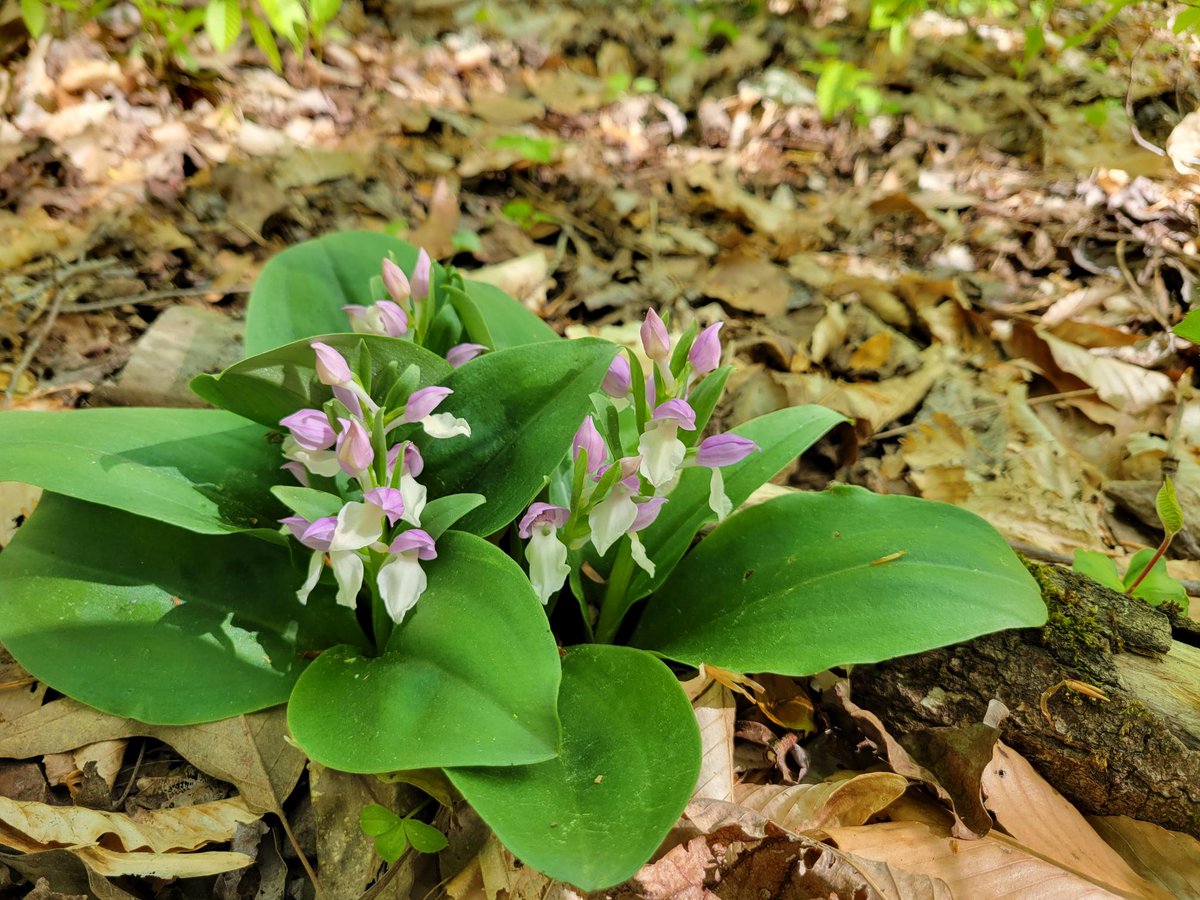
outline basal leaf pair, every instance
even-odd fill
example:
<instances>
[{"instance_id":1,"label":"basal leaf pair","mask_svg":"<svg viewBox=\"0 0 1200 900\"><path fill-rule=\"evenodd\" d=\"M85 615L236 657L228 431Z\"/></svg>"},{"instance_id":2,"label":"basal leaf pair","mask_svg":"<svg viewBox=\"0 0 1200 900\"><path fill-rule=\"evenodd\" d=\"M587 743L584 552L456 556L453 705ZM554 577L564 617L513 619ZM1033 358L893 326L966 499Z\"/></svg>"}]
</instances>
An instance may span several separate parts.
<instances>
[{"instance_id":1,"label":"basal leaf pair","mask_svg":"<svg viewBox=\"0 0 1200 900\"><path fill-rule=\"evenodd\" d=\"M791 495L736 512L752 493L844 419L818 406L782 410L714 435L708 426L730 370L721 364L720 325L692 326L676 337L652 311L634 350L593 339L563 341L521 304L386 236L351 232L308 242L281 253L264 268L247 310L247 359L192 386L220 410L116 409L0 415L0 479L40 484L50 493L0 556L0 642L46 684L102 710L155 723L196 723L286 702L294 740L321 764L363 774L438 768L523 861L586 890L608 887L629 877L652 854L687 802L699 771L699 737L680 679L703 662L742 672L798 674L919 651L998 629L1039 625L1046 615L1035 585L1000 537L981 520L954 507L848 487ZM440 846L406 810L363 819L389 853Z\"/></svg>"}]
</instances>

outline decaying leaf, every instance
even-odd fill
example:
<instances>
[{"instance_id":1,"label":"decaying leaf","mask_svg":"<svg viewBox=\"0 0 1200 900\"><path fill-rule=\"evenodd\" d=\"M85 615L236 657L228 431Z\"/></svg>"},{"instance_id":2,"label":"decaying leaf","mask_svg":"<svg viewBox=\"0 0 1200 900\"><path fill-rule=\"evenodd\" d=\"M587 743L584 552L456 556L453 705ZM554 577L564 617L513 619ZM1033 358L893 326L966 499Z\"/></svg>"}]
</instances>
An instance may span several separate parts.
<instances>
[{"instance_id":1,"label":"decaying leaf","mask_svg":"<svg viewBox=\"0 0 1200 900\"><path fill-rule=\"evenodd\" d=\"M1190 835L1170 831L1152 823L1138 821L1125 816L1091 816L1086 819L1099 835L1142 877L1176 897L1200 896L1200 841Z\"/></svg>"},{"instance_id":2,"label":"decaying leaf","mask_svg":"<svg viewBox=\"0 0 1200 900\"><path fill-rule=\"evenodd\" d=\"M1075 808L1039 775L1023 757L1001 742L996 742L994 758L981 779L986 806L995 817L998 825L1025 847L1046 858L1140 897L1168 900L1169 896L1136 874L1120 856L1108 846Z\"/></svg>"},{"instance_id":3,"label":"decaying leaf","mask_svg":"<svg viewBox=\"0 0 1200 900\"><path fill-rule=\"evenodd\" d=\"M762 815L786 830L796 833L815 831L822 828L862 825L898 799L908 787L908 779L898 773L874 772L834 778L818 784L780 785L739 784L734 795L737 803Z\"/></svg>"},{"instance_id":4,"label":"decaying leaf","mask_svg":"<svg viewBox=\"0 0 1200 900\"><path fill-rule=\"evenodd\" d=\"M714 680L704 692L692 702L701 736L701 761L700 772L693 798L705 798L727 801L734 800L734 768L733 753L734 723L736 711L732 694L726 686Z\"/></svg>"},{"instance_id":5,"label":"decaying leaf","mask_svg":"<svg viewBox=\"0 0 1200 900\"><path fill-rule=\"evenodd\" d=\"M48 704L16 720L0 724L0 757L22 759L52 753L67 752L97 741L137 736L152 737L162 740L203 771L238 787L249 809L257 812L278 811L302 773L306 757L286 739L285 711L280 708L193 726L154 726L101 713L67 698Z\"/></svg>"}]
</instances>

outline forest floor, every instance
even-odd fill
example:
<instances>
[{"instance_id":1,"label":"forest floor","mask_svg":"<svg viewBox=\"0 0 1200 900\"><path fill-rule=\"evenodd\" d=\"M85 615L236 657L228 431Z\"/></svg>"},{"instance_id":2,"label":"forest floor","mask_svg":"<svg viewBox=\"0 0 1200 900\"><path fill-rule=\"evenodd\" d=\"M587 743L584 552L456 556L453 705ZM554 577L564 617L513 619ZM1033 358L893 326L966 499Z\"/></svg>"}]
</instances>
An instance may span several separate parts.
<instances>
[{"instance_id":1,"label":"forest floor","mask_svg":"<svg viewBox=\"0 0 1200 900\"><path fill-rule=\"evenodd\" d=\"M1169 332L1197 299L1200 142L1200 44L1170 32L1163 9L1130 8L1075 47L1056 39L1026 60L1023 31L1009 22L919 15L899 49L840 5L783 0L744 15L679 4L417 2L371 10L348 4L321 55L285 56L281 75L246 40L221 57L196 50L196 71L167 66L114 16L61 38L26 39L7 4L0 19L0 256L0 399L17 410L184 403L187 376L236 359L237 316L264 261L287 245L337 229L387 230L503 287L569 336L593 333L630 343L647 307L670 312L674 323L727 321L723 337L738 366L718 417L728 426L784 406L819 402L855 418L855 432L812 450L785 480L814 489L835 480L957 504L982 515L1028 556L1067 564L1076 549L1102 551L1118 564L1161 538L1153 500L1164 472L1173 470L1186 521L1167 568L1192 588L1200 579L1200 418L1192 374L1197 350ZM1194 837L1084 819L1008 749L1026 800L992 813L1002 826L985 853L965 854L930 812L895 810L895 772L858 775L852 789L758 800L759 822L701 810L669 854L612 897L701 897L714 872L784 834L832 834L846 856L824 856L823 892L859 896L998 896L1200 896L1200 845ZM239 779L237 762L204 765L159 733L118 734L74 721L55 749L19 754L1 729L0 798L153 805L155 789L198 802ZM42 895L279 897L307 895L303 874L276 823L238 831L232 849L255 856L253 868L190 883L124 876L98 856L1 838L27 855L4 855L12 878L47 879ZM331 897L356 897L379 877L379 862L356 826L357 808L392 789L353 776L312 772L286 808ZM515 865L494 842L441 864L446 896L571 896ZM738 728L741 772L757 746L769 772L797 721ZM405 896L432 876L413 865L374 896ZM35 686L0 708L7 721L46 708ZM715 704L730 740L744 718L728 695ZM1054 826L1016 842L1014 819L1040 819ZM0 484L5 513L26 509L32 499ZM856 836L859 828L893 828L882 848ZM1086 28L1063 14L1051 23L1071 34Z\"/></svg>"}]
</instances>

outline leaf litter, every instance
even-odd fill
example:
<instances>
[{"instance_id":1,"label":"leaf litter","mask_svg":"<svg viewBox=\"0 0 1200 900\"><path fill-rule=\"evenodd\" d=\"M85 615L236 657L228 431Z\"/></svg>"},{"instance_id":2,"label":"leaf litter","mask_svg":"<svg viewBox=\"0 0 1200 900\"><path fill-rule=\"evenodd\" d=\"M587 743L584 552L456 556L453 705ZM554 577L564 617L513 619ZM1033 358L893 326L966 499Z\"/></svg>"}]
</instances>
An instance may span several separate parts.
<instances>
[{"instance_id":1,"label":"leaf litter","mask_svg":"<svg viewBox=\"0 0 1200 900\"><path fill-rule=\"evenodd\" d=\"M157 79L123 35L97 28L17 50L0 119L0 392L21 409L139 401L138 350L184 346L169 365L211 362L200 340L170 323L163 308L235 314L262 261L285 244L336 227L389 229L505 288L569 333L622 334L648 304L670 308L678 323L727 321L737 368L721 419L727 426L789 404L821 402L856 418L856 453L825 443L786 477L808 488L836 479L958 504L979 513L1021 548L1062 559L1078 548L1103 551L1119 564L1156 539L1152 500L1165 465L1174 465L1186 522L1200 512L1200 417L1183 377L1197 355L1168 331L1196 290L1194 120L1172 97L1191 73L1188 51L1144 53L1132 76L1124 61L1070 47L1013 72L1013 34L995 25L977 32L931 12L912 23L914 39L898 57L872 54L840 5L809 15L764 12L725 23L710 9L605 7L603 17L582 3L423 5L395 23L359 12L320 58L288 58L278 76L252 48L200 59L224 77L197 81L189 99ZM1195 838L1113 816L1084 820L1009 748L993 732L936 736L918 752L855 712L849 697L792 679L767 691L784 716L710 682L695 701L705 737L703 787L662 855L613 897L726 896L751 889L889 896L1156 896L1195 888ZM298 845L317 857L326 890L357 897L380 873L345 798L399 799L404 787L306 770L276 711L203 726L157 728L106 717L7 676L0 697L0 757L30 761L1 779L3 804L54 803L62 822L94 836L64 851L0 818L27 854L7 864L55 890L125 897L126 873L217 867L253 857L272 884L297 863L279 829L294 816ZM795 63L832 34L887 88L890 109L857 124L821 122L812 78ZM466 829L442 860L447 896L576 896L515 863L501 846ZM223 831L195 831L239 849L176 853L95 843L97 824L134 835L139 796L182 824L213 803L228 811ZM0 484L0 545L37 499ZM1200 576L1200 545L1182 534L1168 566L1183 578ZM122 796L131 812L87 811L80 803ZM1131 123L1166 148L1162 157L1130 139ZM1130 8L1137 31L1163 41L1168 34ZM270 833L228 831L268 812ZM1133 123L1114 101L1129 91ZM431 875L405 872L390 890Z\"/></svg>"}]
</instances>

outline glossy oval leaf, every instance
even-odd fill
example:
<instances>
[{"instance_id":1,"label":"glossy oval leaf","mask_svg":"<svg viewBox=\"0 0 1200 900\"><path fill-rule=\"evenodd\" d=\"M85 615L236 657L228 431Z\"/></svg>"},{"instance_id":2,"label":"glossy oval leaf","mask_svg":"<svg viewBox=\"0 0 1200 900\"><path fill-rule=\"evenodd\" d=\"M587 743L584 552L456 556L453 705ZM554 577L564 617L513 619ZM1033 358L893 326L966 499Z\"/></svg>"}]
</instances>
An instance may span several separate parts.
<instances>
[{"instance_id":1,"label":"glossy oval leaf","mask_svg":"<svg viewBox=\"0 0 1200 900\"><path fill-rule=\"evenodd\" d=\"M841 664L874 662L962 641L997 630L1042 625L1047 613L1037 585L1001 536L982 519L960 508L911 497L878 495L861 488L845 486L821 493L799 493L736 513L699 544L647 604L632 643L694 666L702 662L737 671L805 675Z\"/></svg>"},{"instance_id":2,"label":"glossy oval leaf","mask_svg":"<svg viewBox=\"0 0 1200 900\"><path fill-rule=\"evenodd\" d=\"M319 587L305 607L296 602L295 591L305 576L292 565L287 549L239 535L217 537L201 535L104 507L48 493L0 556L0 641L28 671L54 689L105 712L155 724L190 724L237 715L284 702L305 663L304 652L362 639L352 614L334 604L331 592Z\"/></svg>"},{"instance_id":3,"label":"glossy oval leaf","mask_svg":"<svg viewBox=\"0 0 1200 900\"><path fill-rule=\"evenodd\" d=\"M527 344L561 340L560 336L536 314L499 288L483 282L465 281L465 294L454 297L455 306L471 341L484 343L496 350Z\"/></svg>"},{"instance_id":4,"label":"glossy oval leaf","mask_svg":"<svg viewBox=\"0 0 1200 900\"><path fill-rule=\"evenodd\" d=\"M446 770L451 781L503 842L522 861L548 875L586 890L599 890L627 880L649 859L680 815L697 783L700 760L700 738L692 708L674 676L662 662L637 649L608 645L585 645L571 648L564 657L559 709L564 731L560 756L539 764L512 768L463 768Z\"/></svg>"},{"instance_id":5,"label":"glossy oval leaf","mask_svg":"<svg viewBox=\"0 0 1200 900\"><path fill-rule=\"evenodd\" d=\"M722 469L726 492L735 509L759 487L768 481L837 425L848 421L844 416L825 407L809 405L782 409L746 422L729 431L755 441L761 449L739 463ZM640 535L649 557L656 562L656 576L652 578L639 568L632 581L628 597L631 603L647 595L669 575L672 569L687 550L701 527L716 518L709 506L710 470L706 468L690 468L685 470L655 522ZM604 574L609 571L610 565L597 566Z\"/></svg>"},{"instance_id":6,"label":"glossy oval leaf","mask_svg":"<svg viewBox=\"0 0 1200 900\"><path fill-rule=\"evenodd\" d=\"M319 381L315 368L315 354L309 344L320 340L342 353L354 372L359 347L364 345L370 355L372 375L378 376L394 361L401 371L414 364L421 370L421 386L443 382L452 370L444 360L409 341L383 336L355 334L319 334L240 361L217 375L199 375L189 383L193 391L208 402L265 425L277 427L280 420L302 408L319 408L331 395L331 389Z\"/></svg>"},{"instance_id":7,"label":"glossy oval leaf","mask_svg":"<svg viewBox=\"0 0 1200 900\"><path fill-rule=\"evenodd\" d=\"M218 410L102 408L63 412L12 411L0 413L0 481L17 481L40 486L50 491L118 509L205 534L222 534L259 529L276 531L276 519L287 514L269 491L281 478L279 448L268 441L265 429L233 414Z\"/></svg>"},{"instance_id":8,"label":"glossy oval leaf","mask_svg":"<svg viewBox=\"0 0 1200 900\"><path fill-rule=\"evenodd\" d=\"M606 341L586 338L578 340L529 344L482 355L455 370L444 382L455 391L437 409L465 419L472 428L471 436L443 440L417 439L426 464L424 479L431 497L455 493L479 493L487 498L486 504L467 514L458 525L459 529L487 535L509 524L538 493L569 448L571 439L590 408L590 394L597 389L618 347Z\"/></svg>"},{"instance_id":9,"label":"glossy oval leaf","mask_svg":"<svg viewBox=\"0 0 1200 900\"><path fill-rule=\"evenodd\" d=\"M419 251L412 245L386 234L356 230L331 234L293 246L272 257L264 267L252 290L246 315L245 345L247 354L257 354L316 335L339 333L349 330L349 320L342 307L349 304L368 305L386 297L385 293L373 294L371 281L380 277L383 259L391 255L406 273L412 272ZM436 286L445 275L442 267L434 263L433 280Z\"/></svg>"},{"instance_id":10,"label":"glossy oval leaf","mask_svg":"<svg viewBox=\"0 0 1200 900\"><path fill-rule=\"evenodd\" d=\"M425 564L428 589L391 636L385 654L372 658L351 647L332 648L315 661L299 680L289 703L288 722L295 740L315 761L346 772L373 773L451 765L510 766L544 760L558 752L559 728L556 707L560 674L557 648L542 607L522 570L498 548L473 535L449 531L437 541L438 558Z\"/></svg>"}]
</instances>

